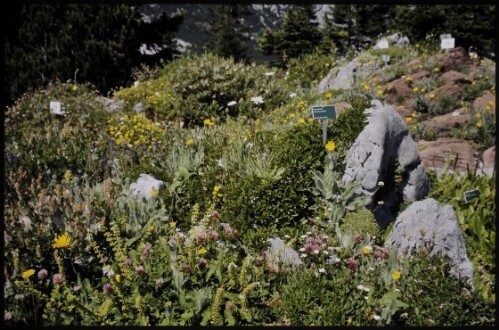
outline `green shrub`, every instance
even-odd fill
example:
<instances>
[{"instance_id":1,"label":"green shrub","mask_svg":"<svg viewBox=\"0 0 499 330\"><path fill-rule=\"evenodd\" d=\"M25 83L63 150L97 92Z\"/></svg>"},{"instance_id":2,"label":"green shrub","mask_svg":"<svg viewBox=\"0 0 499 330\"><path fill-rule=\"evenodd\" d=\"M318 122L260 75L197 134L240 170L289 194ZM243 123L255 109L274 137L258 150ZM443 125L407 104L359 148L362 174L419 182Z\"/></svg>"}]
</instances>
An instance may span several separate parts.
<instances>
[{"instance_id":1,"label":"green shrub","mask_svg":"<svg viewBox=\"0 0 499 330\"><path fill-rule=\"evenodd\" d=\"M445 94L441 96L431 104L429 108L429 112L433 115L440 115L445 114L451 112L457 108L458 104L455 96L447 95L449 94Z\"/></svg>"},{"instance_id":2,"label":"green shrub","mask_svg":"<svg viewBox=\"0 0 499 330\"><path fill-rule=\"evenodd\" d=\"M343 231L349 231L355 234L359 234L365 237L367 235L371 237L379 237L379 228L377 224L373 214L368 210L364 207L362 207L353 212L348 212L343 220L343 224L339 227Z\"/></svg>"},{"instance_id":3,"label":"green shrub","mask_svg":"<svg viewBox=\"0 0 499 330\"><path fill-rule=\"evenodd\" d=\"M316 84L325 77L334 65L335 57L331 54L323 54L320 50L316 49L313 53L303 55L300 57L295 59L291 59L288 64L288 70L289 74L287 80L294 85L306 88L311 88L313 84Z\"/></svg>"}]
</instances>

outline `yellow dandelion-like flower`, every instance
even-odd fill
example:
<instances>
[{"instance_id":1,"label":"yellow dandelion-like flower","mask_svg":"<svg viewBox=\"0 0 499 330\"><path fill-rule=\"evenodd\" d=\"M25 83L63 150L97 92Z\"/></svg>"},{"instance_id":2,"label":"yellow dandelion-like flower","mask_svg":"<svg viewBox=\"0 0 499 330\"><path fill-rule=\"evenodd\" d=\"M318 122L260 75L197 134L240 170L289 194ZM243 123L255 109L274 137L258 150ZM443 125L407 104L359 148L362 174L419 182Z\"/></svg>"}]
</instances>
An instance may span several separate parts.
<instances>
[{"instance_id":1,"label":"yellow dandelion-like flower","mask_svg":"<svg viewBox=\"0 0 499 330\"><path fill-rule=\"evenodd\" d=\"M372 247L370 246L364 246L362 249L362 253L365 255L369 255L371 253L372 249Z\"/></svg>"},{"instance_id":2,"label":"yellow dandelion-like flower","mask_svg":"<svg viewBox=\"0 0 499 330\"><path fill-rule=\"evenodd\" d=\"M414 118L416 118L417 114L416 113L412 113L411 116Z\"/></svg>"},{"instance_id":3,"label":"yellow dandelion-like flower","mask_svg":"<svg viewBox=\"0 0 499 330\"><path fill-rule=\"evenodd\" d=\"M313 118L309 118L306 120L310 123L314 122L313 121Z\"/></svg>"},{"instance_id":4,"label":"yellow dandelion-like flower","mask_svg":"<svg viewBox=\"0 0 499 330\"><path fill-rule=\"evenodd\" d=\"M380 88L377 92L377 94L381 96L383 93L383 92Z\"/></svg>"},{"instance_id":5,"label":"yellow dandelion-like flower","mask_svg":"<svg viewBox=\"0 0 499 330\"><path fill-rule=\"evenodd\" d=\"M208 252L206 248L202 247L198 250L198 254L203 255L204 255Z\"/></svg>"},{"instance_id":6,"label":"yellow dandelion-like flower","mask_svg":"<svg viewBox=\"0 0 499 330\"><path fill-rule=\"evenodd\" d=\"M485 108L485 110L491 110L491 108L488 104ZM477 115L479 115L478 113ZM479 117L478 116L478 118L479 118Z\"/></svg>"},{"instance_id":7,"label":"yellow dandelion-like flower","mask_svg":"<svg viewBox=\"0 0 499 330\"><path fill-rule=\"evenodd\" d=\"M152 188L149 192L150 196L152 197L156 197L158 194L158 190L154 188Z\"/></svg>"},{"instance_id":8,"label":"yellow dandelion-like flower","mask_svg":"<svg viewBox=\"0 0 499 330\"><path fill-rule=\"evenodd\" d=\"M331 65L329 63L325 63L325 66L328 67Z\"/></svg>"},{"instance_id":9,"label":"yellow dandelion-like flower","mask_svg":"<svg viewBox=\"0 0 499 330\"><path fill-rule=\"evenodd\" d=\"M305 119L301 118L299 118L297 122L300 124L304 124L305 123Z\"/></svg>"},{"instance_id":10,"label":"yellow dandelion-like flower","mask_svg":"<svg viewBox=\"0 0 499 330\"><path fill-rule=\"evenodd\" d=\"M64 248L69 246L71 242L71 238L66 234L62 234L64 235L57 236L54 240L53 247L57 249L60 248Z\"/></svg>"},{"instance_id":11,"label":"yellow dandelion-like flower","mask_svg":"<svg viewBox=\"0 0 499 330\"><path fill-rule=\"evenodd\" d=\"M78 86L74 85L72 87L73 92L74 90L75 92L78 88Z\"/></svg>"},{"instance_id":12,"label":"yellow dandelion-like flower","mask_svg":"<svg viewBox=\"0 0 499 330\"><path fill-rule=\"evenodd\" d=\"M220 186L216 185L215 185L213 189L212 195L214 195L214 196L218 194L219 194L219 192L221 188Z\"/></svg>"},{"instance_id":13,"label":"yellow dandelion-like flower","mask_svg":"<svg viewBox=\"0 0 499 330\"><path fill-rule=\"evenodd\" d=\"M483 124L481 120L479 121L474 125L479 128L480 128L484 125Z\"/></svg>"},{"instance_id":14,"label":"yellow dandelion-like flower","mask_svg":"<svg viewBox=\"0 0 499 330\"><path fill-rule=\"evenodd\" d=\"M412 121L412 117L406 117L405 119L406 123L408 123Z\"/></svg>"},{"instance_id":15,"label":"yellow dandelion-like flower","mask_svg":"<svg viewBox=\"0 0 499 330\"><path fill-rule=\"evenodd\" d=\"M117 281L119 283L121 280L121 275L118 274L116 275L115 276L116 283Z\"/></svg>"},{"instance_id":16,"label":"yellow dandelion-like flower","mask_svg":"<svg viewBox=\"0 0 499 330\"><path fill-rule=\"evenodd\" d=\"M489 106L494 107L495 106L495 102L493 101L489 101L488 104Z\"/></svg>"},{"instance_id":17,"label":"yellow dandelion-like flower","mask_svg":"<svg viewBox=\"0 0 499 330\"><path fill-rule=\"evenodd\" d=\"M430 93L429 96L430 100L431 99L435 98L435 94L434 93Z\"/></svg>"},{"instance_id":18,"label":"yellow dandelion-like flower","mask_svg":"<svg viewBox=\"0 0 499 330\"><path fill-rule=\"evenodd\" d=\"M441 70L437 67L436 67L432 70L435 72L439 72Z\"/></svg>"},{"instance_id":19,"label":"yellow dandelion-like flower","mask_svg":"<svg viewBox=\"0 0 499 330\"><path fill-rule=\"evenodd\" d=\"M364 83L363 89L367 91L370 89L369 85L365 84Z\"/></svg>"},{"instance_id":20,"label":"yellow dandelion-like flower","mask_svg":"<svg viewBox=\"0 0 499 330\"><path fill-rule=\"evenodd\" d=\"M476 113L475 116L477 118L481 118L481 114L480 113Z\"/></svg>"},{"instance_id":21,"label":"yellow dandelion-like flower","mask_svg":"<svg viewBox=\"0 0 499 330\"><path fill-rule=\"evenodd\" d=\"M399 271L394 271L391 275L391 277L393 280L397 280L401 278L401 272Z\"/></svg>"},{"instance_id":22,"label":"yellow dandelion-like flower","mask_svg":"<svg viewBox=\"0 0 499 330\"><path fill-rule=\"evenodd\" d=\"M407 78L406 76L406 81L409 82L413 81L413 77L412 76L408 76Z\"/></svg>"},{"instance_id":23,"label":"yellow dandelion-like flower","mask_svg":"<svg viewBox=\"0 0 499 330\"><path fill-rule=\"evenodd\" d=\"M70 181L72 177L72 174L70 170L67 170L64 175L64 179L67 181Z\"/></svg>"},{"instance_id":24,"label":"yellow dandelion-like flower","mask_svg":"<svg viewBox=\"0 0 499 330\"><path fill-rule=\"evenodd\" d=\"M414 87L413 90L413 92L418 92L419 90L419 88L418 87Z\"/></svg>"},{"instance_id":25,"label":"yellow dandelion-like flower","mask_svg":"<svg viewBox=\"0 0 499 330\"><path fill-rule=\"evenodd\" d=\"M473 80L472 83L472 85L476 85L476 81Z\"/></svg>"},{"instance_id":26,"label":"yellow dandelion-like flower","mask_svg":"<svg viewBox=\"0 0 499 330\"><path fill-rule=\"evenodd\" d=\"M35 270L33 269L29 269L25 271L24 271L21 275L24 280L28 280L31 276L35 274Z\"/></svg>"},{"instance_id":27,"label":"yellow dandelion-like flower","mask_svg":"<svg viewBox=\"0 0 499 330\"><path fill-rule=\"evenodd\" d=\"M194 139L190 138L191 139L186 140L186 144L189 145L191 145L195 143Z\"/></svg>"},{"instance_id":28,"label":"yellow dandelion-like flower","mask_svg":"<svg viewBox=\"0 0 499 330\"><path fill-rule=\"evenodd\" d=\"M294 118L295 116L294 112L293 114L292 112L290 115L289 113L289 118Z\"/></svg>"},{"instance_id":29,"label":"yellow dandelion-like flower","mask_svg":"<svg viewBox=\"0 0 499 330\"><path fill-rule=\"evenodd\" d=\"M168 223L169 227L172 229L174 229L176 226L176 222L171 221L169 222Z\"/></svg>"},{"instance_id":30,"label":"yellow dandelion-like flower","mask_svg":"<svg viewBox=\"0 0 499 330\"><path fill-rule=\"evenodd\" d=\"M332 98L332 93L330 92L326 92L328 93L324 94L324 97L328 99Z\"/></svg>"},{"instance_id":31,"label":"yellow dandelion-like flower","mask_svg":"<svg viewBox=\"0 0 499 330\"><path fill-rule=\"evenodd\" d=\"M325 146L325 148L329 151L333 151L335 148L336 147L335 142L330 140L330 142L329 140Z\"/></svg>"}]
</instances>

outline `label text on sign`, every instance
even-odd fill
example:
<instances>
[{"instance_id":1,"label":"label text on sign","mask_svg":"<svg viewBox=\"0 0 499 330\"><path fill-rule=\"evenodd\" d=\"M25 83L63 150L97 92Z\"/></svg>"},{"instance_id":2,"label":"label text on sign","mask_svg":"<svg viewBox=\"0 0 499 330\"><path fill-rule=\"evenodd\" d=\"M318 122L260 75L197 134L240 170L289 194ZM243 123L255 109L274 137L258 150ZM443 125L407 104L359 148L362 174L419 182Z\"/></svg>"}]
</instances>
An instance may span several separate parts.
<instances>
[{"instance_id":1,"label":"label text on sign","mask_svg":"<svg viewBox=\"0 0 499 330\"><path fill-rule=\"evenodd\" d=\"M313 106L312 109L312 113L313 119L336 119L336 115L335 108L333 105L326 105L324 106Z\"/></svg>"}]
</instances>

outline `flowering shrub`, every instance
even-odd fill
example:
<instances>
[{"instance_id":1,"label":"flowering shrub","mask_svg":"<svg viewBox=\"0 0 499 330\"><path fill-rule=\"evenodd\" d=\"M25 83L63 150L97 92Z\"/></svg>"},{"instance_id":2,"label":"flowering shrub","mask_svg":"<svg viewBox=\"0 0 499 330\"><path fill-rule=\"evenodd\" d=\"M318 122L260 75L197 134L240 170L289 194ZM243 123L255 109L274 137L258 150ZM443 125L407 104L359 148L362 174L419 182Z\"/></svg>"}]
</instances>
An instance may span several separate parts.
<instances>
[{"instance_id":1,"label":"flowering shrub","mask_svg":"<svg viewBox=\"0 0 499 330\"><path fill-rule=\"evenodd\" d=\"M152 149L152 145L157 143L157 135L161 134L164 130L147 118L140 114L129 117L126 113L123 117L119 116L114 117L108 121L109 125L107 131L110 137L114 140L117 145L121 146L126 144L128 146L136 146L139 144L145 145Z\"/></svg>"}]
</instances>

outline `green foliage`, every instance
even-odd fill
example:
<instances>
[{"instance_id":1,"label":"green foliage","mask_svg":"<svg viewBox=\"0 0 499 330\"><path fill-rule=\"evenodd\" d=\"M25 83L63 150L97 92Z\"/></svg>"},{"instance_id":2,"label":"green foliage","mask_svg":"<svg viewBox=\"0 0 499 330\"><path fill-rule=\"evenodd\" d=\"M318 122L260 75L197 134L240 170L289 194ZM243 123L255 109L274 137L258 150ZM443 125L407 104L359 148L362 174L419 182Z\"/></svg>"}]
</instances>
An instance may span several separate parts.
<instances>
[{"instance_id":1,"label":"green foliage","mask_svg":"<svg viewBox=\"0 0 499 330\"><path fill-rule=\"evenodd\" d=\"M260 113L278 106L287 94L281 87L278 82L272 82L273 77L266 78L264 74L267 70L262 66L249 66L242 63L237 63L232 59L225 59L212 54L203 54L205 55L186 56L167 65L162 70L158 79L124 89L114 93L118 97L124 99L130 107L141 101L146 108L149 116L172 121L183 121L185 126L194 125L203 125L204 120L209 119L215 122L223 121L228 116L235 116L242 115L254 118ZM257 105L251 98L259 96L263 98L263 103ZM233 105L229 105L230 102L237 102Z\"/></svg>"},{"instance_id":2,"label":"green foliage","mask_svg":"<svg viewBox=\"0 0 499 330\"><path fill-rule=\"evenodd\" d=\"M242 33L247 32L242 22L242 16L248 14L248 8L241 5L220 5L212 10L213 17L209 27L209 32L211 39L208 45L210 51L217 55L224 57L231 57L238 61L243 60L247 60L247 46L245 46L246 37Z\"/></svg>"},{"instance_id":3,"label":"green foliage","mask_svg":"<svg viewBox=\"0 0 499 330\"><path fill-rule=\"evenodd\" d=\"M344 233L349 231L354 234L359 234L363 236L378 237L380 231L373 214L368 210L364 207L361 207L356 210L352 212L348 212L343 220L343 224L339 227Z\"/></svg>"},{"instance_id":4,"label":"green foliage","mask_svg":"<svg viewBox=\"0 0 499 330\"><path fill-rule=\"evenodd\" d=\"M445 94L441 96L431 104L428 110L431 114L436 115L440 115L452 112L454 109L455 111L458 104L457 101L455 97L447 94Z\"/></svg>"},{"instance_id":5,"label":"green foliage","mask_svg":"<svg viewBox=\"0 0 499 330\"><path fill-rule=\"evenodd\" d=\"M318 29L318 24L315 20L315 14L312 5L293 5L285 14L282 21L282 27L277 31L265 30L258 40L259 50L264 54L273 54L279 56L282 64L287 64L290 59L299 57L304 54L311 53L318 46L322 39L322 35Z\"/></svg>"},{"instance_id":6,"label":"green foliage","mask_svg":"<svg viewBox=\"0 0 499 330\"><path fill-rule=\"evenodd\" d=\"M106 93L112 88L129 82L132 68L138 66L140 62L157 63L160 58L171 59L173 54L172 33L182 21L181 16L170 17L165 15L150 24L142 21L136 8L120 4L116 5L104 4L19 4L11 8L12 12L7 17L10 28L6 38L6 73L5 80L9 87L10 98L17 97L28 89L43 86L50 82L73 80L92 82L101 92ZM156 43L167 46L155 56L146 57L138 52L142 43L149 45Z\"/></svg>"},{"instance_id":7,"label":"green foliage","mask_svg":"<svg viewBox=\"0 0 499 330\"><path fill-rule=\"evenodd\" d=\"M335 53L331 50L331 54L324 54L320 49L316 48L313 53L303 55L298 58L290 59L288 66L289 75L287 79L295 85L301 87L309 88L313 85L318 83L321 79L327 75L333 65L334 56L330 55Z\"/></svg>"},{"instance_id":8,"label":"green foliage","mask_svg":"<svg viewBox=\"0 0 499 330\"><path fill-rule=\"evenodd\" d=\"M468 255L475 265L475 285L486 299L494 299L493 294L493 288L490 287L490 282L495 276L495 215L493 210L495 209L495 198L494 179L486 176L477 176L470 172L465 172L464 177L457 174L446 173L438 175L434 172L430 170L429 175L432 190L429 196L434 198L443 204L449 204L453 207L455 211L466 242ZM480 198L475 199L467 205L464 200L464 192L468 191L478 189L480 193ZM483 264L483 268L478 266Z\"/></svg>"}]
</instances>

